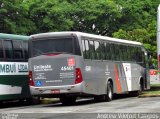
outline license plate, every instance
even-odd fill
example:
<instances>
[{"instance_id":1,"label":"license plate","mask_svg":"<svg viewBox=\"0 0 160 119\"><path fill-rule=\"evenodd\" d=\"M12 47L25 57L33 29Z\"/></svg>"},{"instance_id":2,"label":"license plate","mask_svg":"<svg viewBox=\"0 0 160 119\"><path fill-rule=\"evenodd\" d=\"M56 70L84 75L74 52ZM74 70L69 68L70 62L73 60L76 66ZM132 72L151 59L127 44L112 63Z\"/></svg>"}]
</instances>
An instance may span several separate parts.
<instances>
[{"instance_id":1,"label":"license plate","mask_svg":"<svg viewBox=\"0 0 160 119\"><path fill-rule=\"evenodd\" d=\"M60 92L60 90L56 89L55 90L51 90L51 93L55 94L59 94Z\"/></svg>"}]
</instances>

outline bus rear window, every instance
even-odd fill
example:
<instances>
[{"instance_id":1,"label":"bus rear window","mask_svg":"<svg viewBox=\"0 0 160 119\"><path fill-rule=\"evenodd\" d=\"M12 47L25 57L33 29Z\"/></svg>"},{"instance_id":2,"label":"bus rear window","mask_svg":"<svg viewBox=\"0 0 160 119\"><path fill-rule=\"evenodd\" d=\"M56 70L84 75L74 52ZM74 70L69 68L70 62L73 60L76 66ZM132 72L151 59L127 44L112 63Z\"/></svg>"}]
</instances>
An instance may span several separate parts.
<instances>
[{"instance_id":1,"label":"bus rear window","mask_svg":"<svg viewBox=\"0 0 160 119\"><path fill-rule=\"evenodd\" d=\"M75 40L77 39L71 38L50 38L48 39L36 39L36 40L32 42L32 49L33 47L32 53L33 57L35 56L51 53L55 53L59 52L62 53L67 53L76 55L80 55L80 49L77 41Z\"/></svg>"}]
</instances>

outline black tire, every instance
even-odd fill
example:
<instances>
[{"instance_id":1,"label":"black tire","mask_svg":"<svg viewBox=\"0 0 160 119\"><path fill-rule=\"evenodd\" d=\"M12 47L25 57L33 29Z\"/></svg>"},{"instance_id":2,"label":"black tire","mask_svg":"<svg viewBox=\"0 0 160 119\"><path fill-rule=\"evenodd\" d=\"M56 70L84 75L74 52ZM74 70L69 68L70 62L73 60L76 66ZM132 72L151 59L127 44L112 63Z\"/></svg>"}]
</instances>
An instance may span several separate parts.
<instances>
[{"instance_id":1,"label":"black tire","mask_svg":"<svg viewBox=\"0 0 160 119\"><path fill-rule=\"evenodd\" d=\"M106 94L104 95L100 95L94 96L94 101L96 102L100 102L104 101L108 102L112 100L113 98L113 86L111 82L109 81L108 81L106 90Z\"/></svg>"},{"instance_id":2,"label":"black tire","mask_svg":"<svg viewBox=\"0 0 160 119\"><path fill-rule=\"evenodd\" d=\"M139 87L138 95L142 94L143 88L143 84L144 83L140 82Z\"/></svg>"},{"instance_id":3,"label":"black tire","mask_svg":"<svg viewBox=\"0 0 160 119\"><path fill-rule=\"evenodd\" d=\"M133 91L129 93L130 96L135 97L140 96L138 95L142 94L143 88L143 83L139 83L139 90L137 91Z\"/></svg>"},{"instance_id":4,"label":"black tire","mask_svg":"<svg viewBox=\"0 0 160 119\"><path fill-rule=\"evenodd\" d=\"M112 100L113 98L113 86L111 82L109 80L107 83L107 89L105 98L107 99L104 99L108 102Z\"/></svg>"},{"instance_id":5,"label":"black tire","mask_svg":"<svg viewBox=\"0 0 160 119\"><path fill-rule=\"evenodd\" d=\"M75 96L64 96L60 97L60 102L64 105L71 105L75 104L77 97Z\"/></svg>"},{"instance_id":6,"label":"black tire","mask_svg":"<svg viewBox=\"0 0 160 119\"><path fill-rule=\"evenodd\" d=\"M27 98L26 101L29 105L30 104L37 105L41 103L40 97L30 97L32 98Z\"/></svg>"}]
</instances>

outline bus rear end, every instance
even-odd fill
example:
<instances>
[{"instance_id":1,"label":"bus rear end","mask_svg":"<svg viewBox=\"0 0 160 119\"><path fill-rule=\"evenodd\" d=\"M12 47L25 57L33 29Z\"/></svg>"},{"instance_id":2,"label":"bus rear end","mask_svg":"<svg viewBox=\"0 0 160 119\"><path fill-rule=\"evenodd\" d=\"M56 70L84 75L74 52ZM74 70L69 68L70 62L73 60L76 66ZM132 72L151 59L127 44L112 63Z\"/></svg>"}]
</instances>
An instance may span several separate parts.
<instances>
[{"instance_id":1,"label":"bus rear end","mask_svg":"<svg viewBox=\"0 0 160 119\"><path fill-rule=\"evenodd\" d=\"M69 33L47 33L43 34L33 35L31 40L30 41L30 45L29 51L30 49L29 69L30 85L31 94L33 95L49 97L61 97L62 100L66 99L66 94L77 94L83 92L84 90L83 72L82 71L83 65L82 61L83 59L81 55L79 43L78 39L76 35L77 34Z\"/></svg>"}]
</instances>

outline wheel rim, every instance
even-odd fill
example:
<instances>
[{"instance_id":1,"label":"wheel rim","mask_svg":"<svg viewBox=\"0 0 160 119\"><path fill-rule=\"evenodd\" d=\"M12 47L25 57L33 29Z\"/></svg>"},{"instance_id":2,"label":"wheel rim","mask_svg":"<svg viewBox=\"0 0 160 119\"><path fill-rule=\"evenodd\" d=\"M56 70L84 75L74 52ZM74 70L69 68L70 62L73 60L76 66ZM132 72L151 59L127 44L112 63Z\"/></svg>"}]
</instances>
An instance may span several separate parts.
<instances>
[{"instance_id":1,"label":"wheel rim","mask_svg":"<svg viewBox=\"0 0 160 119\"><path fill-rule=\"evenodd\" d=\"M107 95L109 101L112 100L113 92L112 93L112 88L111 84L108 84L108 88Z\"/></svg>"},{"instance_id":2,"label":"wheel rim","mask_svg":"<svg viewBox=\"0 0 160 119\"><path fill-rule=\"evenodd\" d=\"M108 90L108 95L109 99L112 99L112 92L111 85L109 85Z\"/></svg>"}]
</instances>

